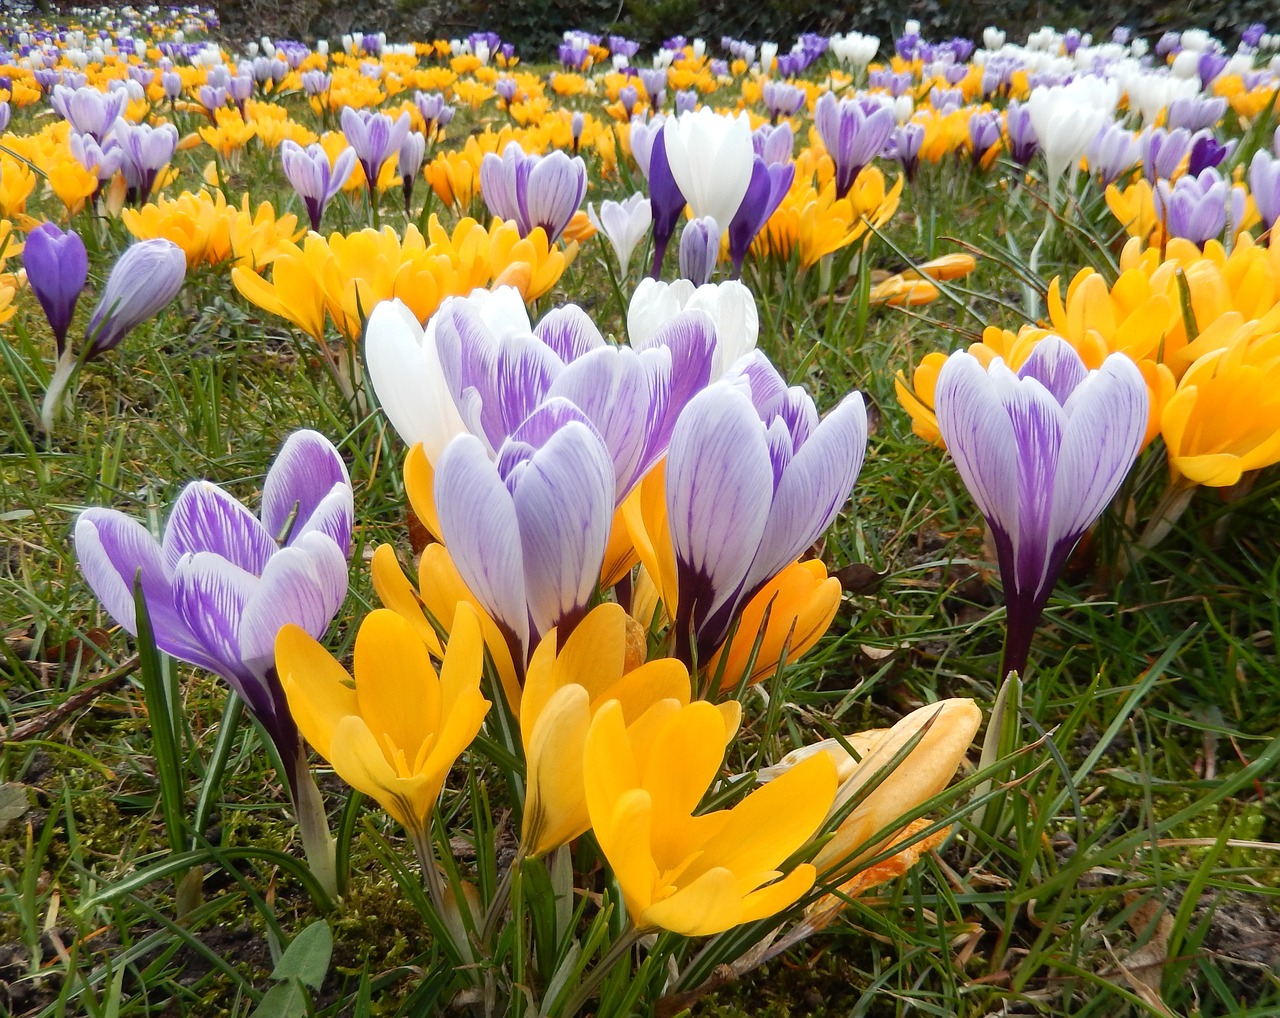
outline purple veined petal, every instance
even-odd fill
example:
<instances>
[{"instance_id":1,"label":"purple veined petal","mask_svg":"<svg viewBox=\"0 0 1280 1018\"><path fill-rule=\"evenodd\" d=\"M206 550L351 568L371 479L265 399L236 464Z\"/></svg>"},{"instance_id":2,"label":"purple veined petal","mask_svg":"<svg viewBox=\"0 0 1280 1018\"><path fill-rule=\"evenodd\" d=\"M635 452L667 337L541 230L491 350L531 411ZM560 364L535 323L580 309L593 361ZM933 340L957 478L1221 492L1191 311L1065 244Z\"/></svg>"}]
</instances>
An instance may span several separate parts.
<instances>
[{"instance_id":1,"label":"purple veined petal","mask_svg":"<svg viewBox=\"0 0 1280 1018\"><path fill-rule=\"evenodd\" d=\"M319 529L327 531L344 552L349 550L354 508L350 493L350 478L345 464L332 443L320 433L310 430L299 430L287 438L266 476L262 495L261 518L267 533L277 540L297 508L286 544L292 544L303 532ZM342 501L332 499L335 487L347 489L349 512L343 520L341 513ZM312 526L313 518L323 504L325 517Z\"/></svg>"},{"instance_id":2,"label":"purple veined petal","mask_svg":"<svg viewBox=\"0 0 1280 1018\"><path fill-rule=\"evenodd\" d=\"M692 399L673 429L667 460L666 498L671 536L681 576L679 612L695 620L711 615L739 589L755 556L768 519L774 477L759 419L749 397L728 382L714 384Z\"/></svg>"},{"instance_id":3,"label":"purple veined petal","mask_svg":"<svg viewBox=\"0 0 1280 1018\"><path fill-rule=\"evenodd\" d=\"M1049 526L1050 542L1074 544L1112 500L1140 451L1148 417L1148 390L1135 364L1122 354L1112 354L1076 388L1066 406L1067 420L1063 433L1054 486L1056 497Z\"/></svg>"},{"instance_id":4,"label":"purple veined petal","mask_svg":"<svg viewBox=\"0 0 1280 1018\"><path fill-rule=\"evenodd\" d=\"M965 351L957 351L950 356L940 372L935 389L935 413L940 431L963 482L983 515L992 526L997 538L1010 542L1018 529L1018 457L1012 422L1002 408L988 373L977 359Z\"/></svg>"},{"instance_id":5,"label":"purple veined petal","mask_svg":"<svg viewBox=\"0 0 1280 1018\"><path fill-rule=\"evenodd\" d=\"M497 218L507 221L516 222L519 216L519 208L516 195L513 166L502 156L492 153L486 153L480 166L480 182L482 195L491 213Z\"/></svg>"},{"instance_id":6,"label":"purple veined petal","mask_svg":"<svg viewBox=\"0 0 1280 1018\"><path fill-rule=\"evenodd\" d=\"M274 665L274 643L279 630L288 622L298 625L316 639L320 639L341 607L347 593L348 569L346 555L328 535L312 532L301 536L292 546L283 549L273 557L243 606L238 631L238 652L246 667L257 676L264 676Z\"/></svg>"},{"instance_id":7,"label":"purple veined petal","mask_svg":"<svg viewBox=\"0 0 1280 1018\"><path fill-rule=\"evenodd\" d=\"M523 553L524 579L530 621L539 637L563 622L574 622L586 607L598 580L613 516L615 483L612 461L599 435L583 423L571 422L557 432L529 461L512 496Z\"/></svg>"},{"instance_id":8,"label":"purple veined petal","mask_svg":"<svg viewBox=\"0 0 1280 1018\"><path fill-rule=\"evenodd\" d=\"M555 393L549 393L545 399L513 432L504 444L497 461L499 473L510 482L508 464L526 461L533 452L543 447L559 430L573 422L584 424L594 431L595 427L584 410L573 401ZM513 447L519 447L525 451L515 453L514 458L510 458Z\"/></svg>"},{"instance_id":9,"label":"purple veined petal","mask_svg":"<svg viewBox=\"0 0 1280 1018\"><path fill-rule=\"evenodd\" d=\"M714 320L704 311L695 309L682 312L660 326L651 338L651 345L640 353L650 384L649 405L653 422L644 459L639 465L638 472L642 476L665 453L677 420L690 401L710 383L716 356L716 330ZM651 356L661 352L669 357L660 362L650 360Z\"/></svg>"},{"instance_id":10,"label":"purple veined petal","mask_svg":"<svg viewBox=\"0 0 1280 1018\"><path fill-rule=\"evenodd\" d=\"M746 585L748 591L773 577L812 545L831 524L846 501L863 464L867 439L867 417L861 393L852 393L827 415L787 463L773 496L768 518Z\"/></svg>"},{"instance_id":11,"label":"purple veined petal","mask_svg":"<svg viewBox=\"0 0 1280 1018\"><path fill-rule=\"evenodd\" d=\"M324 200L326 203L340 192L347 182L352 174L358 161L356 151L352 148L347 146L333 163L328 177Z\"/></svg>"},{"instance_id":12,"label":"purple veined petal","mask_svg":"<svg viewBox=\"0 0 1280 1018\"><path fill-rule=\"evenodd\" d=\"M670 375L670 354L651 349L642 355L628 348L616 347L595 350L567 366L557 378L548 392L548 396L562 397L580 409L599 434L610 456L615 480L615 502L620 504L640 476L648 448L653 421L648 372L641 358L651 354L667 362L666 375Z\"/></svg>"},{"instance_id":13,"label":"purple veined petal","mask_svg":"<svg viewBox=\"0 0 1280 1018\"><path fill-rule=\"evenodd\" d=\"M178 615L217 665L213 670L224 677L246 701L253 711L270 710L253 674L241 661L239 630L243 611L259 582L258 578L214 552L200 551L183 555L174 567L173 598Z\"/></svg>"},{"instance_id":14,"label":"purple veined petal","mask_svg":"<svg viewBox=\"0 0 1280 1018\"><path fill-rule=\"evenodd\" d=\"M1044 386L1060 405L1065 405L1072 392L1088 376L1088 371L1076 350L1064 340L1056 336L1049 336L1035 346L1017 374L1020 379L1034 378Z\"/></svg>"},{"instance_id":15,"label":"purple veined petal","mask_svg":"<svg viewBox=\"0 0 1280 1018\"><path fill-rule=\"evenodd\" d=\"M289 542L291 546L301 537L310 533L324 534L336 543L344 555L349 555L354 521L354 497L351 485L343 483L335 483L329 493L322 498L304 525L295 529Z\"/></svg>"},{"instance_id":16,"label":"purple veined petal","mask_svg":"<svg viewBox=\"0 0 1280 1018\"><path fill-rule=\"evenodd\" d=\"M496 450L504 439L515 431L543 400L556 376L564 370L564 364L551 348L531 335L509 337L501 347L490 392L483 392L482 420L486 436Z\"/></svg>"},{"instance_id":17,"label":"purple veined petal","mask_svg":"<svg viewBox=\"0 0 1280 1018\"><path fill-rule=\"evenodd\" d=\"M185 554L212 552L254 576L260 575L277 548L274 540L256 517L238 501L217 486L207 481L194 481L187 485L175 503L165 529L162 545L168 569L173 570Z\"/></svg>"},{"instance_id":18,"label":"purple veined petal","mask_svg":"<svg viewBox=\"0 0 1280 1018\"><path fill-rule=\"evenodd\" d=\"M1019 379L999 360L988 368L997 399L1011 423L1017 458L1018 527L1011 533L1017 589L1027 594L1043 590L1047 580L1049 526L1055 499L1054 482L1067 415L1048 390L1035 379Z\"/></svg>"},{"instance_id":19,"label":"purple veined petal","mask_svg":"<svg viewBox=\"0 0 1280 1018\"><path fill-rule=\"evenodd\" d=\"M580 156L571 158L557 149L542 158L530 169L526 186L518 192L518 202L523 221L529 225L526 234L539 226L544 228L550 242L554 243L577 211L585 194L586 186L586 167Z\"/></svg>"},{"instance_id":20,"label":"purple veined petal","mask_svg":"<svg viewBox=\"0 0 1280 1018\"><path fill-rule=\"evenodd\" d=\"M443 539L467 587L523 653L529 646L529 625L519 525L513 500L481 440L473 435L461 435L449 443L437 463L434 491Z\"/></svg>"},{"instance_id":21,"label":"purple veined petal","mask_svg":"<svg viewBox=\"0 0 1280 1018\"><path fill-rule=\"evenodd\" d=\"M465 432L466 428L448 387L436 342L436 330L430 328L425 335L414 314L399 299L381 302L374 307L366 326L366 360L370 379L388 420L408 445L421 443L430 462L435 462L451 438Z\"/></svg>"},{"instance_id":22,"label":"purple veined petal","mask_svg":"<svg viewBox=\"0 0 1280 1018\"><path fill-rule=\"evenodd\" d=\"M134 637L138 634L134 597L134 578L141 569L142 588L157 646L170 656L209 670L219 671L218 663L204 649L174 607L173 586L164 562L160 545L142 524L115 510L95 507L80 513L75 528L75 543L77 558L86 581L111 617Z\"/></svg>"},{"instance_id":23,"label":"purple veined petal","mask_svg":"<svg viewBox=\"0 0 1280 1018\"><path fill-rule=\"evenodd\" d=\"M591 351L608 345L600 331L587 313L577 305L570 304L550 310L534 328L534 334L553 350L561 361L568 364Z\"/></svg>"},{"instance_id":24,"label":"purple veined petal","mask_svg":"<svg viewBox=\"0 0 1280 1018\"><path fill-rule=\"evenodd\" d=\"M753 349L743 355L734 362L724 376L726 380L744 382L753 404L762 421L766 421L786 399L788 390L786 383L772 363L762 351Z\"/></svg>"}]
</instances>

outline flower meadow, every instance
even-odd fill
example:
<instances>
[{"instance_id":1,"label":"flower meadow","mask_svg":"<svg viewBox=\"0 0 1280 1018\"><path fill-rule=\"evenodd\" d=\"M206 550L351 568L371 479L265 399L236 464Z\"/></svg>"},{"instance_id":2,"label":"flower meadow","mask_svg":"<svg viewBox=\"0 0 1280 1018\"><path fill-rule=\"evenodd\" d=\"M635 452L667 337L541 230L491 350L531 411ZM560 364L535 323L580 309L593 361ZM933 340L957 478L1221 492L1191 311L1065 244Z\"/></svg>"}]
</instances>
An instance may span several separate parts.
<instances>
[{"instance_id":1,"label":"flower meadow","mask_svg":"<svg viewBox=\"0 0 1280 1018\"><path fill-rule=\"evenodd\" d=\"M1124 28L926 40L912 21L894 39L849 32L784 41L671 37L658 50L569 27L553 60L490 33L412 43L363 32L332 40L220 41L211 10L126 8L0 20L0 597L4 624L0 687L0 1006L13 1015L202 1015L1273 1014L1280 1005L1280 674L1274 640L1280 617L1280 37L1259 23L1226 40L1192 27L1147 39Z\"/></svg>"}]
</instances>

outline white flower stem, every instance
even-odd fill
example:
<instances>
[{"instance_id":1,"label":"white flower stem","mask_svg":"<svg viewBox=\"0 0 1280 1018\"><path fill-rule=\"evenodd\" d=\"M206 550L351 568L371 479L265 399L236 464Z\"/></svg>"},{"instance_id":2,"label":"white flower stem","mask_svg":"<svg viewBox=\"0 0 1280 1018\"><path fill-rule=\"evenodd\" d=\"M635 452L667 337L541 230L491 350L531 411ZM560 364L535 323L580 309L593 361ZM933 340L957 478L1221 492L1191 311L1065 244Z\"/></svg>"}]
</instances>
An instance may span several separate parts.
<instances>
[{"instance_id":1,"label":"white flower stem","mask_svg":"<svg viewBox=\"0 0 1280 1018\"><path fill-rule=\"evenodd\" d=\"M298 757L296 770L295 811L304 853L311 872L329 897L336 898L338 894L335 852L335 841L330 835L323 801L306 757L305 750L300 740L297 751Z\"/></svg>"},{"instance_id":2,"label":"white flower stem","mask_svg":"<svg viewBox=\"0 0 1280 1018\"><path fill-rule=\"evenodd\" d=\"M67 389L79 366L79 361L68 343L64 348L59 357L42 405L40 416L41 429L47 435L52 435L55 421L61 409Z\"/></svg>"}]
</instances>

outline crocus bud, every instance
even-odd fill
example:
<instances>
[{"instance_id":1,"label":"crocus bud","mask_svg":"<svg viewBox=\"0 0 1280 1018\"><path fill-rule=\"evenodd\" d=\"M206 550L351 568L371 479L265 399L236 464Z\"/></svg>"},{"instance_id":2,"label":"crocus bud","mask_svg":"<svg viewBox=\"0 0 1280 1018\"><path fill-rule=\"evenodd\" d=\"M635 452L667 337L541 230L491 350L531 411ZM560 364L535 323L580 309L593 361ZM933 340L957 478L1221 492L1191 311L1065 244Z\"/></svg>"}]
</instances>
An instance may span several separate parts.
<instances>
[{"instance_id":1,"label":"crocus bud","mask_svg":"<svg viewBox=\"0 0 1280 1018\"><path fill-rule=\"evenodd\" d=\"M81 238L72 230L63 232L55 225L46 221L29 234L23 252L23 262L31 288L39 301L54 334L60 357L65 347L65 339L78 297L86 282L88 269L87 253Z\"/></svg>"},{"instance_id":2,"label":"crocus bud","mask_svg":"<svg viewBox=\"0 0 1280 1018\"><path fill-rule=\"evenodd\" d=\"M85 359L91 359L114 348L135 327L155 315L177 295L185 280L186 260L183 251L171 241L158 238L138 242L127 248L114 265L103 289L101 298L86 329L86 338L91 345Z\"/></svg>"},{"instance_id":3,"label":"crocus bud","mask_svg":"<svg viewBox=\"0 0 1280 1018\"><path fill-rule=\"evenodd\" d=\"M171 71L164 71L161 77L162 85L166 98L173 100L179 97L182 91L182 81L181 77L178 73Z\"/></svg>"},{"instance_id":4,"label":"crocus bud","mask_svg":"<svg viewBox=\"0 0 1280 1018\"><path fill-rule=\"evenodd\" d=\"M709 216L689 221L682 232L679 253L680 276L689 280L696 286L709 283L718 258L720 242L720 230L715 220Z\"/></svg>"}]
</instances>

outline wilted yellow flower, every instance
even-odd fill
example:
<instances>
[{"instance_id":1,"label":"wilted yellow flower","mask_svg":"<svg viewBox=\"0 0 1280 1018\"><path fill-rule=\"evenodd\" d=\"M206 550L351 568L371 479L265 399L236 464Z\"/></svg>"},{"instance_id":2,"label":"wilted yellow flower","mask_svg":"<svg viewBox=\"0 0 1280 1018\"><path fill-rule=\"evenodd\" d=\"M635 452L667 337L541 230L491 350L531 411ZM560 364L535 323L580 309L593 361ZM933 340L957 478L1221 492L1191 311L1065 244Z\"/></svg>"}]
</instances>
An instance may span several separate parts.
<instances>
[{"instance_id":1,"label":"wilted yellow flower","mask_svg":"<svg viewBox=\"0 0 1280 1018\"><path fill-rule=\"evenodd\" d=\"M982 721L982 713L971 699L951 699L914 710L890 729L864 733L847 740L861 758L855 761L835 739L808 748L810 753L820 748L819 756L829 756L840 770L841 782L832 812L861 792L872 780L884 777L841 823L832 839L823 846L813 861L819 872L830 875L848 873L881 850L889 838L883 833L913 810L945 789L967 752ZM886 776L879 772L923 730L923 734L911 752Z\"/></svg>"},{"instance_id":2,"label":"wilted yellow flower","mask_svg":"<svg viewBox=\"0 0 1280 1018\"><path fill-rule=\"evenodd\" d=\"M527 764L527 788L521 842L524 853L537 857L581 835L590 827L583 773L587 735L593 718L605 703L619 703L626 728L645 723L645 715L654 704L669 699L686 706L690 700L690 679L684 664L670 657L643 663L644 639L628 640L628 626L636 625L619 605L607 602L594 608L574 629L561 649L554 629L542 638L530 661L526 675L520 712L521 736Z\"/></svg>"},{"instance_id":3,"label":"wilted yellow flower","mask_svg":"<svg viewBox=\"0 0 1280 1018\"><path fill-rule=\"evenodd\" d=\"M793 662L812 649L834 620L840 602L841 588L838 578L828 577L825 565L817 559L792 563L771 579L743 608L736 633L708 662L707 672L716 676L724 660L720 692L732 690L746 677L746 682L755 683L776 674L785 647L787 662ZM749 674L747 668L758 637L760 646Z\"/></svg>"},{"instance_id":4,"label":"wilted yellow flower","mask_svg":"<svg viewBox=\"0 0 1280 1018\"><path fill-rule=\"evenodd\" d=\"M466 605L460 608L439 675L434 668L424 645L409 623L390 610L374 610L362 622L355 644L354 679L318 642L298 626L286 625L276 639L276 664L291 712L303 736L348 784L376 800L421 843L427 838L430 815L452 765L477 734L490 705L479 691L484 656L479 621Z\"/></svg>"},{"instance_id":5,"label":"wilted yellow flower","mask_svg":"<svg viewBox=\"0 0 1280 1018\"><path fill-rule=\"evenodd\" d=\"M796 902L814 884L815 867L801 863L785 875L777 868L816 833L828 812L836 791L835 766L826 754L814 755L728 809L694 815L721 765L724 745L733 732L720 708L701 700L684 706L669 699L650 707L644 723L627 727L622 705L614 700L599 708L588 731L585 753L585 783L590 824L620 886L633 923L641 930L666 929L688 936L710 936L745 922L772 916Z\"/></svg>"}]
</instances>

